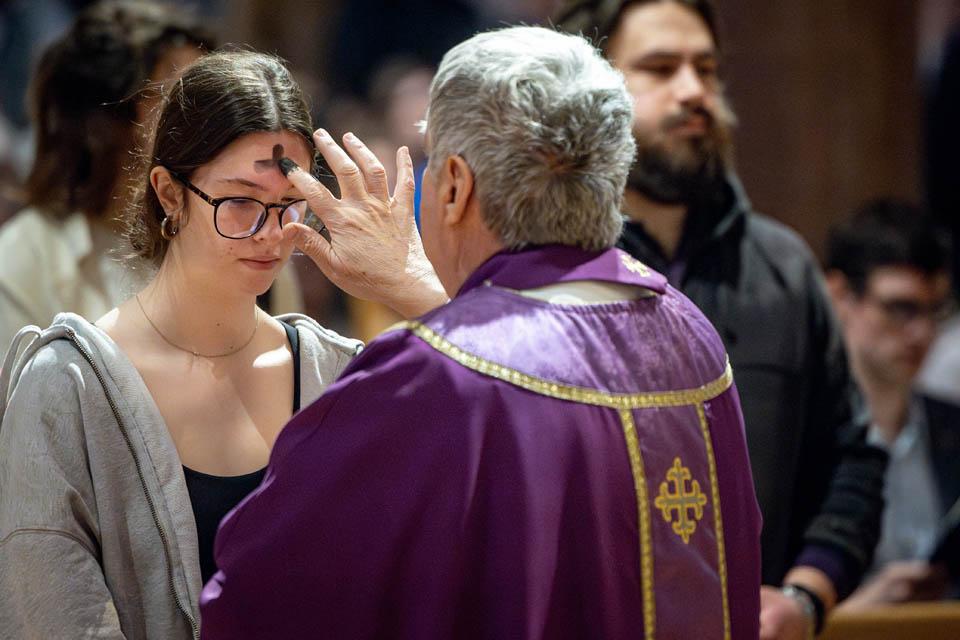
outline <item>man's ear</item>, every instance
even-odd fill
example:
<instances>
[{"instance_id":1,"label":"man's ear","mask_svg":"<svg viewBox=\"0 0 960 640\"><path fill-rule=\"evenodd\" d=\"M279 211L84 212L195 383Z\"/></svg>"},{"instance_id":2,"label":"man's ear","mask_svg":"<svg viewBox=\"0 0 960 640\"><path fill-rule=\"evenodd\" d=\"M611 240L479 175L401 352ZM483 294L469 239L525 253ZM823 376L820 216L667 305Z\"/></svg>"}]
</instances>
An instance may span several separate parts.
<instances>
[{"instance_id":1,"label":"man's ear","mask_svg":"<svg viewBox=\"0 0 960 640\"><path fill-rule=\"evenodd\" d=\"M827 290L836 313L843 320L848 312L853 296L853 291L847 278L841 271L835 269L831 269L825 272L825 277Z\"/></svg>"},{"instance_id":2,"label":"man's ear","mask_svg":"<svg viewBox=\"0 0 960 640\"><path fill-rule=\"evenodd\" d=\"M441 178L440 182L444 210L443 217L444 223L452 226L460 223L466 214L474 193L474 177L471 169L465 160L458 154L447 158L441 169Z\"/></svg>"},{"instance_id":3,"label":"man's ear","mask_svg":"<svg viewBox=\"0 0 960 640\"><path fill-rule=\"evenodd\" d=\"M150 173L150 182L165 213L173 219L175 226L182 228L186 223L184 200L185 196L183 188L178 184L166 167L158 166L152 169Z\"/></svg>"}]
</instances>

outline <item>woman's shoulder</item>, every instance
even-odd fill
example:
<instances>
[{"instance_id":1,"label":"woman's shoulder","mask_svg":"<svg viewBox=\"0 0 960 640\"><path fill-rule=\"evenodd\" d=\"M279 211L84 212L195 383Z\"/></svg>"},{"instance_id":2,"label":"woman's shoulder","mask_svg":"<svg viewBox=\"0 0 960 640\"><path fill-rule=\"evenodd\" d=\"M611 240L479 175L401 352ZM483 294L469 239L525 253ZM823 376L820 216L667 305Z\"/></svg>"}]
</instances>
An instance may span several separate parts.
<instances>
[{"instance_id":1,"label":"woman's shoulder","mask_svg":"<svg viewBox=\"0 0 960 640\"><path fill-rule=\"evenodd\" d=\"M26 414L32 412L66 414L80 410L89 391L85 376L93 373L90 362L90 348L84 345L85 337L91 325L81 318L72 314L60 314L48 328L41 330L35 327L23 328L13 342L5 360L0 378L0 417L4 417L8 410L30 419ZM16 410L10 407L16 398ZM88 357L83 354L86 349Z\"/></svg>"},{"instance_id":2,"label":"woman's shoulder","mask_svg":"<svg viewBox=\"0 0 960 640\"><path fill-rule=\"evenodd\" d=\"M118 347L106 334L81 316L71 313L59 313L47 328L26 327L20 331L11 345L4 364L4 375L9 378L10 387L19 382L21 377L28 374L39 381L57 376L62 371L75 370L96 372L114 367L118 356Z\"/></svg>"},{"instance_id":3,"label":"woman's shoulder","mask_svg":"<svg viewBox=\"0 0 960 640\"><path fill-rule=\"evenodd\" d=\"M297 331L301 342L305 341L320 352L352 357L358 354L363 348L363 341L343 336L336 332L322 326L315 320L305 315L299 314L285 314L276 317L277 320L282 321L294 327Z\"/></svg>"},{"instance_id":4,"label":"woman's shoulder","mask_svg":"<svg viewBox=\"0 0 960 640\"><path fill-rule=\"evenodd\" d=\"M300 314L286 314L275 318L293 326L298 331L299 347L301 406L305 406L320 396L327 387L338 378L349 363L363 348L363 343L358 340L345 337L332 330L323 327L313 319Z\"/></svg>"}]
</instances>

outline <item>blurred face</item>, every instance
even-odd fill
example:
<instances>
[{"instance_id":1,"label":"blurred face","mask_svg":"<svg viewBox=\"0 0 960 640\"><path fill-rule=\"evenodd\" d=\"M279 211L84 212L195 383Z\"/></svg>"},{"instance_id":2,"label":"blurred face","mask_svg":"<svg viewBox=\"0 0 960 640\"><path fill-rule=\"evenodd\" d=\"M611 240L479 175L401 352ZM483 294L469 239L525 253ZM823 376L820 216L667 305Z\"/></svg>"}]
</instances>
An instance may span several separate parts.
<instances>
[{"instance_id":1,"label":"blurred face","mask_svg":"<svg viewBox=\"0 0 960 640\"><path fill-rule=\"evenodd\" d=\"M280 207L271 207L265 223L253 236L241 239L230 239L222 236L215 226L213 206L178 182L173 184L183 191L184 205L179 234L171 246L166 259L177 259L191 276L213 286L234 289L246 294L259 295L267 290L293 250L292 242L283 240L279 217ZM193 172L188 181L212 198L238 198L222 205L217 211L217 222L222 233L241 235L233 220L227 218L228 206L235 202L246 207L251 202L239 198L252 198L267 204L287 204L302 198L277 168L263 169L254 162L272 159L273 145L283 145L285 155L303 167L310 167L312 156L303 138L291 132L258 132L243 136L229 145L213 160ZM241 211L238 206L233 213Z\"/></svg>"},{"instance_id":2,"label":"blurred face","mask_svg":"<svg viewBox=\"0 0 960 640\"><path fill-rule=\"evenodd\" d=\"M945 309L949 294L949 280L945 273L929 275L907 266L890 266L876 269L869 276L864 294L854 298L841 314L849 350L861 374L883 383L910 386L922 363L936 334L937 324Z\"/></svg>"},{"instance_id":3,"label":"blurred face","mask_svg":"<svg viewBox=\"0 0 960 640\"><path fill-rule=\"evenodd\" d=\"M634 136L638 146L638 158L629 180L629 186L656 201L668 203L690 202L701 190L712 189L723 176L731 151L731 131L735 118L724 99L717 71L717 51L708 27L694 11L667 0L631 6L624 12L617 29L611 36L607 52L613 64L623 73L634 104Z\"/></svg>"},{"instance_id":4,"label":"blurred face","mask_svg":"<svg viewBox=\"0 0 960 640\"><path fill-rule=\"evenodd\" d=\"M167 49L156 63L150 74L148 87L137 102L137 120L139 125L147 125L149 119L160 102L164 88L172 80L179 77L185 68L189 66L203 54L202 50L191 44L184 44ZM150 129L145 127L145 131Z\"/></svg>"}]
</instances>

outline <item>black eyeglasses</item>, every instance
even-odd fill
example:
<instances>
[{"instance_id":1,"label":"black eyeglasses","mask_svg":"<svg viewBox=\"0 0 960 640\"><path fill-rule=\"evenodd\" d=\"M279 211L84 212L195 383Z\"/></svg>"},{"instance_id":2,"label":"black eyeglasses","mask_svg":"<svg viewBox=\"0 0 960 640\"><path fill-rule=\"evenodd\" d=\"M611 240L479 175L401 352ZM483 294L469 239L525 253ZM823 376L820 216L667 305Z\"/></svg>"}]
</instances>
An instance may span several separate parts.
<instances>
[{"instance_id":1,"label":"black eyeglasses","mask_svg":"<svg viewBox=\"0 0 960 640\"><path fill-rule=\"evenodd\" d=\"M305 200L301 199L286 203L264 203L252 197L231 196L219 198L213 198L194 185L183 176L171 170L171 175L206 202L214 207L214 225L218 234L229 239L242 239L252 237L263 227L267 220L271 209L279 209L279 223L281 228L288 223L304 223L311 213Z\"/></svg>"},{"instance_id":2,"label":"black eyeglasses","mask_svg":"<svg viewBox=\"0 0 960 640\"><path fill-rule=\"evenodd\" d=\"M911 323L920 318L929 319L936 324L942 322L954 313L956 309L951 299L931 304L927 304L914 300L893 298L887 299L870 294L863 296L877 306L892 324L902 327Z\"/></svg>"}]
</instances>

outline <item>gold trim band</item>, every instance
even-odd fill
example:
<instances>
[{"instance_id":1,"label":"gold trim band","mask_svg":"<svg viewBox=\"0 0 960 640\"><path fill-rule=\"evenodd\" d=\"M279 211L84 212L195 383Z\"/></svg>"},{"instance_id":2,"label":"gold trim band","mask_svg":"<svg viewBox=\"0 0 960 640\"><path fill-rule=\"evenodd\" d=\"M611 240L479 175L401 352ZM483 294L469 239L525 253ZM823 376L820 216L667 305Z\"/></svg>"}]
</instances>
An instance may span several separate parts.
<instances>
[{"instance_id":1,"label":"gold trim band","mask_svg":"<svg viewBox=\"0 0 960 640\"><path fill-rule=\"evenodd\" d=\"M411 321L398 324L395 328L406 328L433 348L467 368L488 376L507 382L536 393L554 398L616 409L624 409L685 406L697 404L713 399L727 390L733 384L732 370L728 360L724 373L720 377L700 387L680 390L628 394L614 393L558 383L534 377L514 369L491 361L465 351L420 322Z\"/></svg>"},{"instance_id":2,"label":"gold trim band","mask_svg":"<svg viewBox=\"0 0 960 640\"><path fill-rule=\"evenodd\" d=\"M654 580L653 569L652 539L648 497L643 460L635 425L631 410L623 409L619 411L627 446L637 499L638 516L640 536L640 549L641 583L645 640L654 640L656 624L656 606L653 585Z\"/></svg>"},{"instance_id":3,"label":"gold trim band","mask_svg":"<svg viewBox=\"0 0 960 640\"><path fill-rule=\"evenodd\" d=\"M717 551L718 555L718 566L721 590L723 615L724 640L731 640L731 625L729 611L726 558L718 481L714 451L712 445L709 427L703 404L697 404L696 409L705 445L712 493Z\"/></svg>"},{"instance_id":4,"label":"gold trim band","mask_svg":"<svg viewBox=\"0 0 960 640\"><path fill-rule=\"evenodd\" d=\"M482 374L548 397L609 408L618 410L623 427L637 497L640 534L640 550L642 593L646 640L655 638L656 607L653 586L652 538L648 496L642 456L631 410L645 408L695 406L706 448L713 501L723 613L724 639L729 640L731 631L727 587L727 571L715 458L703 404L725 392L733 383L732 369L728 360L722 376L698 388L659 392L620 394L558 383L537 378L465 351L423 324L415 321L397 323L392 329L407 329L436 350L465 367Z\"/></svg>"}]
</instances>

